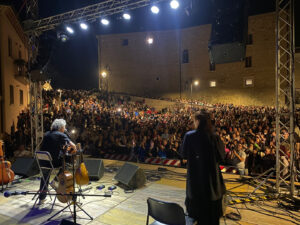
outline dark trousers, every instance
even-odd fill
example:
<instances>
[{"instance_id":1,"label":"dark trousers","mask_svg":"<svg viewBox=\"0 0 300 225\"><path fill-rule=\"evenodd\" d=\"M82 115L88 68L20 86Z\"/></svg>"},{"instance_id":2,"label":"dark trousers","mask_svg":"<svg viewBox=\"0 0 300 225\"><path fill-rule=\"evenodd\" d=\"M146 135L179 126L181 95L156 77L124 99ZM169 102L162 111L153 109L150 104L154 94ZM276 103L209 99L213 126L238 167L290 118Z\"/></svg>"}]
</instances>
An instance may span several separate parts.
<instances>
[{"instance_id":1,"label":"dark trousers","mask_svg":"<svg viewBox=\"0 0 300 225\"><path fill-rule=\"evenodd\" d=\"M41 177L40 184L40 191L39 198L40 200L44 200L46 198L48 190L49 179L50 177L49 175L51 170L42 169L43 177L42 179Z\"/></svg>"},{"instance_id":2,"label":"dark trousers","mask_svg":"<svg viewBox=\"0 0 300 225\"><path fill-rule=\"evenodd\" d=\"M221 216L222 216L222 199L215 201L211 201L196 199L198 200L192 200L188 198L186 198L185 203L188 214L188 216L192 218L197 221L197 224L210 225L219 225L219 221Z\"/></svg>"},{"instance_id":3,"label":"dark trousers","mask_svg":"<svg viewBox=\"0 0 300 225\"><path fill-rule=\"evenodd\" d=\"M48 190L49 181L50 177L49 175L51 170L43 169L42 168L43 177L44 179L41 178L40 183L40 191L39 198L40 200L44 200L46 198ZM58 173L54 179L55 180L57 181L58 180L57 177L62 171L62 169L60 169Z\"/></svg>"}]
</instances>

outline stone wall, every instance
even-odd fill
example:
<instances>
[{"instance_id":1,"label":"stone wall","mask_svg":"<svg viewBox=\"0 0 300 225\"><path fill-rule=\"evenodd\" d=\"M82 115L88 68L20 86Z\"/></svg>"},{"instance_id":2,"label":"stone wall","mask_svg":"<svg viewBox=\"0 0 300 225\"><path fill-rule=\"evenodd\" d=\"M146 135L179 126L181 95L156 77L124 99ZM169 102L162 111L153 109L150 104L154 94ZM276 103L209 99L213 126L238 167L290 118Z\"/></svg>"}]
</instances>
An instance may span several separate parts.
<instances>
[{"instance_id":1,"label":"stone wall","mask_svg":"<svg viewBox=\"0 0 300 225\"><path fill-rule=\"evenodd\" d=\"M17 124L17 117L21 111L27 107L29 99L29 89L28 82L21 76L16 76L17 72L15 63L13 62L17 59L22 59L27 62L28 56L26 47L26 43L24 43L24 37L22 34L22 29L11 8L7 6L0 6L0 53L1 87L2 92L1 95L1 105L2 103L1 112L3 120L0 120L1 125L1 129L0 133L5 132L10 133L13 122L16 128ZM13 103L11 103L10 98L10 86L14 87L13 88ZM11 41L11 51L12 55L9 57L8 41L9 37ZM20 92L23 91L23 104L21 103L20 98Z\"/></svg>"},{"instance_id":2,"label":"stone wall","mask_svg":"<svg viewBox=\"0 0 300 225\"><path fill-rule=\"evenodd\" d=\"M99 66L99 71L108 70L108 76L101 82L108 85L108 89L112 91L149 96L180 98L180 85L182 97L202 99L213 103L220 102L247 105L275 105L275 13L267 13L248 17L248 34L252 35L253 43L246 46L246 57L251 57L253 66L245 68L245 61L215 65L215 71L210 71L208 49L211 28L210 24L178 30L159 31L106 35L98 36ZM179 64L183 50L188 50L189 62ZM296 72L296 87L300 87L299 76L299 68ZM245 86L245 79L252 79L253 85ZM191 95L191 83L196 80L200 82L198 86L193 86ZM153 38L153 44L149 45L146 41L149 37ZM216 82L216 87L210 87L210 81ZM123 44L128 40L128 45Z\"/></svg>"}]
</instances>

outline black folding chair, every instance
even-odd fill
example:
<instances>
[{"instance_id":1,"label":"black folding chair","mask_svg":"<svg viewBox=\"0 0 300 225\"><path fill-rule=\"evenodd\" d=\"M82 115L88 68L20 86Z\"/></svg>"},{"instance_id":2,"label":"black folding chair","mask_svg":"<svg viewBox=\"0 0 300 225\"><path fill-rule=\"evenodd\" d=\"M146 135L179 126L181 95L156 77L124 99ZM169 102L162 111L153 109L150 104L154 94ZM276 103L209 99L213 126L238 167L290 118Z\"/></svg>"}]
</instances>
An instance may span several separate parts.
<instances>
[{"instance_id":1,"label":"black folding chair","mask_svg":"<svg viewBox=\"0 0 300 225\"><path fill-rule=\"evenodd\" d=\"M44 183L43 190L47 184L46 185L46 180L49 180L50 178L50 177L54 171L55 170L52 163L52 158L49 152L43 151L36 151L35 154L35 158L37 162L38 167L40 172L40 176ZM32 208L34 208L37 202L38 198L36 198L40 193L40 191L39 189L33 197L32 200L36 199L34 204ZM49 171L48 175L45 180L43 173L43 169L45 171ZM41 162L39 161L43 161L48 162L48 166L41 166ZM50 212L52 212L53 208L54 205L56 200L56 196L55 196ZM50 192L49 188L46 193L50 194ZM52 199L51 194L50 196L51 201Z\"/></svg>"},{"instance_id":2,"label":"black folding chair","mask_svg":"<svg viewBox=\"0 0 300 225\"><path fill-rule=\"evenodd\" d=\"M156 220L155 222L150 225L157 225L163 223L163 224L172 225L186 225L186 216L182 207L176 203L166 202L158 200L152 198L148 198L147 201L148 207L148 211L146 225L149 225L149 216L150 216Z\"/></svg>"}]
</instances>

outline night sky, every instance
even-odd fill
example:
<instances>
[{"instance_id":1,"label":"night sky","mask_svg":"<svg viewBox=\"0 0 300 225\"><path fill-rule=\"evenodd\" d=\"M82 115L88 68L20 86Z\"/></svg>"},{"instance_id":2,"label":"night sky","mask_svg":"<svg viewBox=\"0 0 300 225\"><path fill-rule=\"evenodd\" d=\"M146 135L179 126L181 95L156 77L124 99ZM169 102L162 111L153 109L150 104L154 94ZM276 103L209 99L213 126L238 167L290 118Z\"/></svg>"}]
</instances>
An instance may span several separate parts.
<instances>
[{"instance_id":1,"label":"night sky","mask_svg":"<svg viewBox=\"0 0 300 225\"><path fill-rule=\"evenodd\" d=\"M63 88L86 89L97 88L98 84L97 44L96 37L97 34L133 32L139 31L172 29L197 25L211 23L213 12L212 1L206 0L193 0L193 8L191 16L187 16L182 7L178 10L174 10L170 9L168 1L160 7L160 12L157 16L152 14L149 7L138 9L131 12L132 19L129 21L120 20L120 15L116 15L109 17L110 21L109 27L102 26L99 21L91 24L88 31L83 31L75 27L75 34L71 39L64 44L56 39L56 31L45 32L40 38L41 47L41 62L46 65L44 68L52 81L51 84L56 88ZM39 9L40 17L42 18L100 2L97 0L39 0ZM249 15L273 11L275 10L275 0L250 0L249 11ZM300 21L300 14L296 14L295 22ZM297 45L300 46L300 41L296 32ZM299 1L296 1L296 10L300 6ZM17 4L16 9L19 9Z\"/></svg>"}]
</instances>

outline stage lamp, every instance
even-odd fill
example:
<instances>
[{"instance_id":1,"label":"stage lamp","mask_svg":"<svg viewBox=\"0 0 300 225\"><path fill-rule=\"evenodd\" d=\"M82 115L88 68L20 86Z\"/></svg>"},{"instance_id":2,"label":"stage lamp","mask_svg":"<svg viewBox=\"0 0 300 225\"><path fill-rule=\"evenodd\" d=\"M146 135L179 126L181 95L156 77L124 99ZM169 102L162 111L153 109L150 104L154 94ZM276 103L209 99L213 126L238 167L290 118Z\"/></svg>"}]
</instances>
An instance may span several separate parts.
<instances>
[{"instance_id":1,"label":"stage lamp","mask_svg":"<svg viewBox=\"0 0 300 225\"><path fill-rule=\"evenodd\" d=\"M60 41L65 42L69 39L69 36L63 31L58 31L57 33L57 37Z\"/></svg>"},{"instance_id":2,"label":"stage lamp","mask_svg":"<svg viewBox=\"0 0 300 225\"><path fill-rule=\"evenodd\" d=\"M153 44L153 37L152 39L151 37L147 39L147 43L150 45Z\"/></svg>"},{"instance_id":3,"label":"stage lamp","mask_svg":"<svg viewBox=\"0 0 300 225\"><path fill-rule=\"evenodd\" d=\"M106 26L109 25L109 20L108 20L104 18L102 20L101 18L101 23Z\"/></svg>"},{"instance_id":4,"label":"stage lamp","mask_svg":"<svg viewBox=\"0 0 300 225\"><path fill-rule=\"evenodd\" d=\"M170 7L173 9L177 9L179 6L179 2L176 0L172 0L170 3Z\"/></svg>"},{"instance_id":5,"label":"stage lamp","mask_svg":"<svg viewBox=\"0 0 300 225\"><path fill-rule=\"evenodd\" d=\"M67 26L66 29L68 32L68 33L73 34L74 32L74 30L69 26Z\"/></svg>"},{"instance_id":6,"label":"stage lamp","mask_svg":"<svg viewBox=\"0 0 300 225\"><path fill-rule=\"evenodd\" d=\"M80 25L81 29L86 30L88 29L88 25L85 23L81 22Z\"/></svg>"},{"instance_id":7,"label":"stage lamp","mask_svg":"<svg viewBox=\"0 0 300 225\"><path fill-rule=\"evenodd\" d=\"M131 19L131 15L129 13L125 13L124 12L123 17L125 20L130 20Z\"/></svg>"},{"instance_id":8,"label":"stage lamp","mask_svg":"<svg viewBox=\"0 0 300 225\"><path fill-rule=\"evenodd\" d=\"M158 7L154 5L154 6L151 7L151 12L155 14L158 14L159 12L159 8Z\"/></svg>"}]
</instances>

